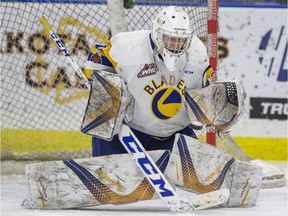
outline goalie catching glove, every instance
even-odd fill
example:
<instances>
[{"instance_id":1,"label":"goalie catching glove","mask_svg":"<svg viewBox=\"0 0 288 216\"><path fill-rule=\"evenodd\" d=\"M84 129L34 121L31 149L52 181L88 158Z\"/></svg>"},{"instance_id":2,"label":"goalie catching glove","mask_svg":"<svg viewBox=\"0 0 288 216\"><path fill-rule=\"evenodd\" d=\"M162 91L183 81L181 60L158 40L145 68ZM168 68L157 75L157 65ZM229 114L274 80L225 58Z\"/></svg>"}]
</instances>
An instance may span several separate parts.
<instances>
[{"instance_id":1,"label":"goalie catching glove","mask_svg":"<svg viewBox=\"0 0 288 216\"><path fill-rule=\"evenodd\" d=\"M219 131L227 131L230 127L236 123L243 112L243 106L245 97L246 99L246 94L243 87L237 79L232 81L219 81L205 88L192 90L188 90L185 96L186 102L188 107L188 111L189 117L191 122L199 122L205 125L213 126Z\"/></svg>"}]
</instances>

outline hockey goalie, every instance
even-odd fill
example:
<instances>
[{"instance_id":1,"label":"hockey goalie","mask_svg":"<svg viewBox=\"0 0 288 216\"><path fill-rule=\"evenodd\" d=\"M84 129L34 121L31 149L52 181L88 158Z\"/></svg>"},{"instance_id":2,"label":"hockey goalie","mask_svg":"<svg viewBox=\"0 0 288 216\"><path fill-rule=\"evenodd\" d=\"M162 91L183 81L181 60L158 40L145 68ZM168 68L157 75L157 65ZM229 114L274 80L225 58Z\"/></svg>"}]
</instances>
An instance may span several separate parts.
<instances>
[{"instance_id":1,"label":"hockey goalie","mask_svg":"<svg viewBox=\"0 0 288 216\"><path fill-rule=\"evenodd\" d=\"M160 198L150 181L136 165L121 142L122 125L128 126L151 157L160 171L173 187L182 187L194 194L204 194L226 188L230 195L224 203L218 202L223 207L250 207L256 205L262 179L262 168L248 161L244 161L224 150L198 140L193 129L196 123L213 126L220 132L225 132L236 123L242 112L245 93L241 85L237 80L212 83L213 71L209 65L205 46L197 37L192 35L192 28L188 16L181 8L172 6L161 11L153 22L152 31L144 30L122 33L113 37L105 44L96 44L88 57L85 74L91 81L90 95L82 125L81 132L92 136L92 158L49 162L27 165L25 169L28 185L26 204L29 208L52 209L60 209L109 204L122 204ZM142 169L149 173L153 172L155 167L143 165ZM132 153L140 147L133 142L130 146ZM193 205L196 209L197 200Z\"/></svg>"}]
</instances>

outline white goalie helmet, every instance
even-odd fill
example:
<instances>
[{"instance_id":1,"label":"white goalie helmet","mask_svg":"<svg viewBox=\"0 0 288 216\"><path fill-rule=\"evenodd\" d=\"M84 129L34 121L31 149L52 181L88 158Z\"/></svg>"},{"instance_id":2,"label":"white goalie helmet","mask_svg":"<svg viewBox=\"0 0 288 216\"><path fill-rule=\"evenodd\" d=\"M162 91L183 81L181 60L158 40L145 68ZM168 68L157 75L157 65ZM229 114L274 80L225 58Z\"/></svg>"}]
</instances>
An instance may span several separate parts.
<instances>
[{"instance_id":1,"label":"white goalie helmet","mask_svg":"<svg viewBox=\"0 0 288 216\"><path fill-rule=\"evenodd\" d=\"M176 70L180 57L189 47L191 43L192 37L192 30L189 17L187 13L181 8L176 6L169 6L164 9L160 12L152 23L152 38L155 44L156 44L155 48L156 54L160 53L168 70L173 73Z\"/></svg>"}]
</instances>

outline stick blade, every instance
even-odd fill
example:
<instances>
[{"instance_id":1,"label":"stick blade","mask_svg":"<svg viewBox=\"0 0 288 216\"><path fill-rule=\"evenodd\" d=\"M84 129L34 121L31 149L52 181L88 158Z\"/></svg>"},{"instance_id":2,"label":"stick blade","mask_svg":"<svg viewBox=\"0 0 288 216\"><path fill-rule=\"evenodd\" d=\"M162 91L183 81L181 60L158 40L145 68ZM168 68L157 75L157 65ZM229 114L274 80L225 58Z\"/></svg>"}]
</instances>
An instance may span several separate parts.
<instances>
[{"instance_id":1,"label":"stick blade","mask_svg":"<svg viewBox=\"0 0 288 216\"><path fill-rule=\"evenodd\" d=\"M192 196L194 197L179 197L176 199L170 201L172 202L169 202L169 207L171 211L176 212L190 212L208 208L215 207L224 203L228 201L230 194L229 190L225 188L215 191L213 191L208 193Z\"/></svg>"},{"instance_id":2,"label":"stick blade","mask_svg":"<svg viewBox=\"0 0 288 216\"><path fill-rule=\"evenodd\" d=\"M198 210L205 209L217 206L224 203L228 201L230 194L229 190L225 188L223 189L222 189L208 193L202 194L191 198L190 201L194 203L194 210Z\"/></svg>"}]
</instances>

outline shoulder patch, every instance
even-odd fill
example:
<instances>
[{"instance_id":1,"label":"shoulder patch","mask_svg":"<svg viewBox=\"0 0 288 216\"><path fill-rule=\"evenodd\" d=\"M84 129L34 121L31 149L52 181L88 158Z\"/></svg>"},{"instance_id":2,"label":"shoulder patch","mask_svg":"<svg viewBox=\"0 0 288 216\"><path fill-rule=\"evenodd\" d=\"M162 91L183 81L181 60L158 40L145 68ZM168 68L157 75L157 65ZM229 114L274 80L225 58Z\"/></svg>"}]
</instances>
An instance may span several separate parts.
<instances>
[{"instance_id":1,"label":"shoulder patch","mask_svg":"<svg viewBox=\"0 0 288 216\"><path fill-rule=\"evenodd\" d=\"M90 59L87 59L95 63L97 63L101 64L102 63L101 56L97 53L93 53L92 55L91 53Z\"/></svg>"}]
</instances>

